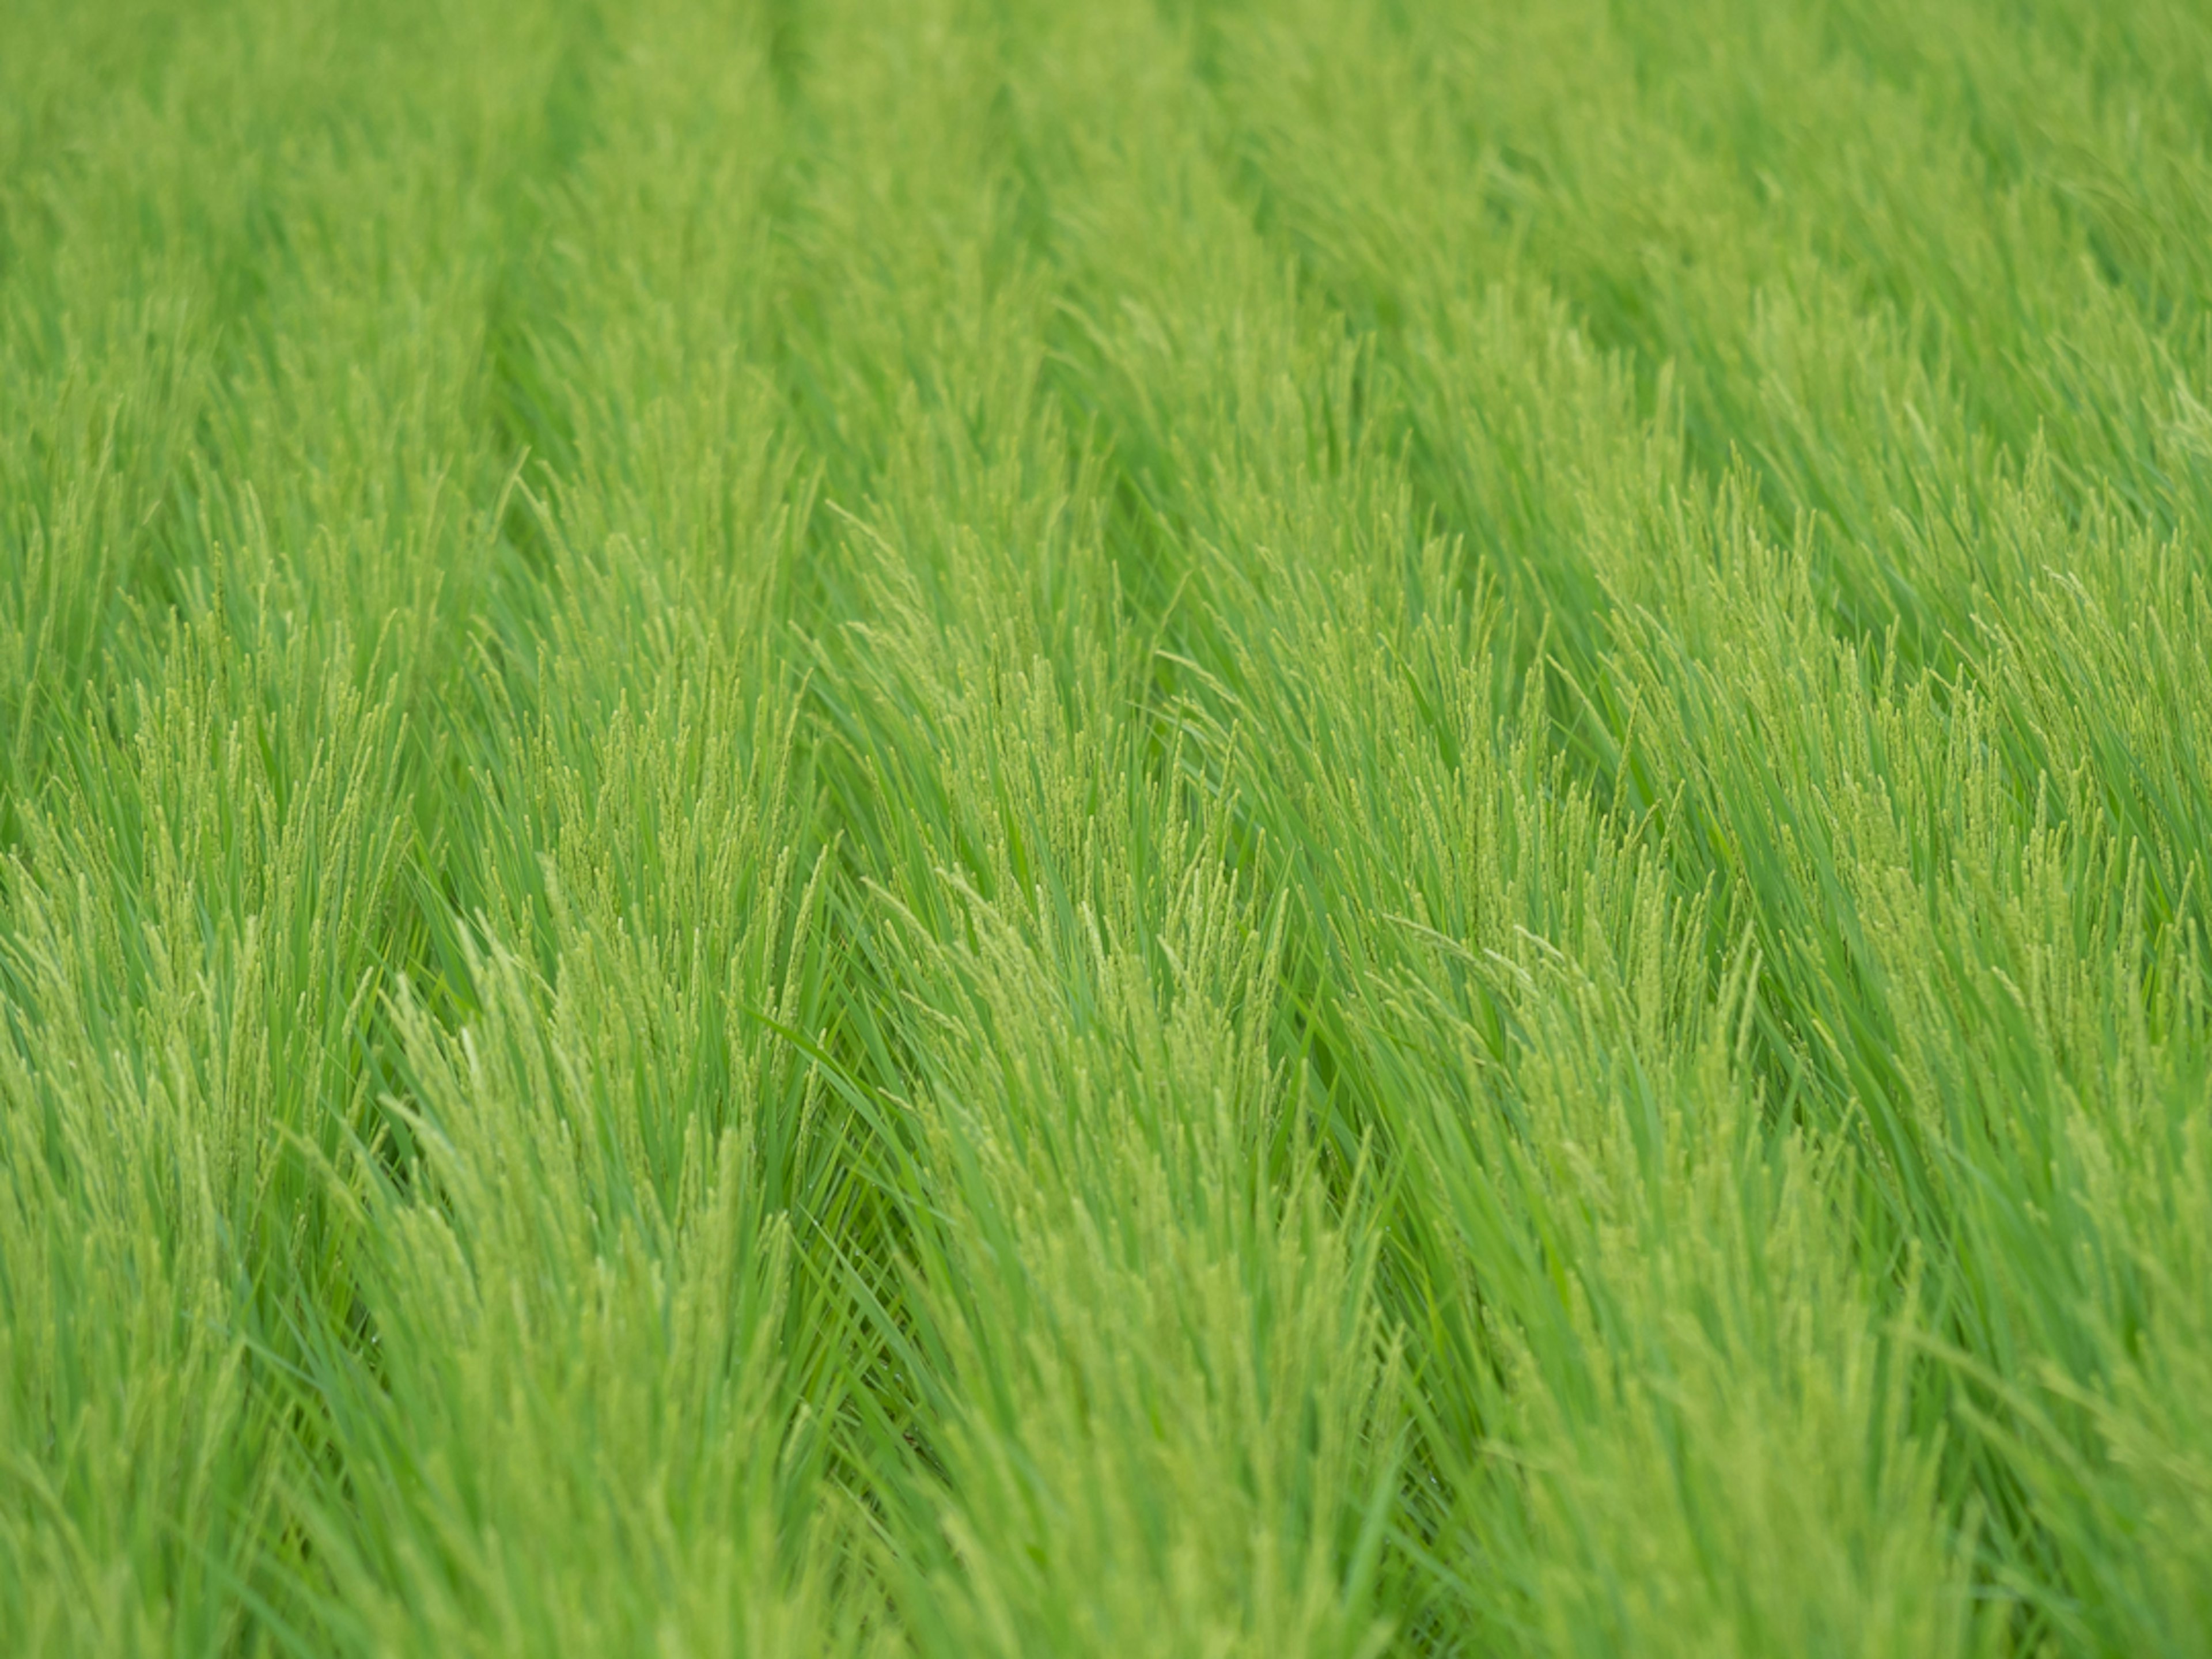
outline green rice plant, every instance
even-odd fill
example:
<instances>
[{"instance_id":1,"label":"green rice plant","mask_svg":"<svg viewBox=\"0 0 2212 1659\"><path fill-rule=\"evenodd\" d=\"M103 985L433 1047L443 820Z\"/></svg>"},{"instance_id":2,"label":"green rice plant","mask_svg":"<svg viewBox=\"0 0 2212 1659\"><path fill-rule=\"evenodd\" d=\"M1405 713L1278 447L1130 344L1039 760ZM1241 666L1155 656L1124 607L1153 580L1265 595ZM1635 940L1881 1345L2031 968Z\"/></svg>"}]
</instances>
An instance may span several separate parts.
<instances>
[{"instance_id":1,"label":"green rice plant","mask_svg":"<svg viewBox=\"0 0 2212 1659\"><path fill-rule=\"evenodd\" d=\"M349 1217L327 1203L319 1170L363 1126L369 1106L356 1060L362 1011L383 990L380 926L400 882L396 721L389 697L367 698L301 643L248 655L209 622L179 629L163 677L57 738L68 767L26 815L25 842L9 866L8 1249L6 1616L30 1649L214 1647L237 1638L256 1605L289 1599L273 1487L288 1445L283 1401L261 1361L298 1354L297 1334L349 1318Z\"/></svg>"}]
</instances>

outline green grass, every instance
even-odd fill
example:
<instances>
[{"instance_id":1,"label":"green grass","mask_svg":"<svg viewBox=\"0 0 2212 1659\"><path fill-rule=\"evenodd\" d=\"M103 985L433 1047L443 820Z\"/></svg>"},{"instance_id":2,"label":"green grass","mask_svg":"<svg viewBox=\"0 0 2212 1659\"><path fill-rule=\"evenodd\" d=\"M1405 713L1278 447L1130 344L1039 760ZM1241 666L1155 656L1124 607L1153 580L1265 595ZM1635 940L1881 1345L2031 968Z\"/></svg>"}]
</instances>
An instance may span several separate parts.
<instances>
[{"instance_id":1,"label":"green grass","mask_svg":"<svg viewBox=\"0 0 2212 1659\"><path fill-rule=\"evenodd\" d=\"M2199 0L996 3L15 0L0 21L0 1638L9 1655L2104 1655L2201 1654L2212 1615L2212 23Z\"/></svg>"}]
</instances>

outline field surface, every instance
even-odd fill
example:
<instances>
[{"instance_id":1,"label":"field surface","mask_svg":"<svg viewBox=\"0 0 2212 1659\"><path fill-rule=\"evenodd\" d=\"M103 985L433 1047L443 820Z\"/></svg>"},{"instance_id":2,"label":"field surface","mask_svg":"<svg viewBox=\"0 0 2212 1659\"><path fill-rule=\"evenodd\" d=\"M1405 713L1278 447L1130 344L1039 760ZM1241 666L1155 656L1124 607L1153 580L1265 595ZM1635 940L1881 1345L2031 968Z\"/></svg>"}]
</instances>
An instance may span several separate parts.
<instances>
[{"instance_id":1,"label":"field surface","mask_svg":"<svg viewBox=\"0 0 2212 1659\"><path fill-rule=\"evenodd\" d=\"M0 1645L9 1656L1796 1656L2203 1655L2212 1615L2212 19L2202 0L1303 0L1212 2L6 0L0 49Z\"/></svg>"}]
</instances>

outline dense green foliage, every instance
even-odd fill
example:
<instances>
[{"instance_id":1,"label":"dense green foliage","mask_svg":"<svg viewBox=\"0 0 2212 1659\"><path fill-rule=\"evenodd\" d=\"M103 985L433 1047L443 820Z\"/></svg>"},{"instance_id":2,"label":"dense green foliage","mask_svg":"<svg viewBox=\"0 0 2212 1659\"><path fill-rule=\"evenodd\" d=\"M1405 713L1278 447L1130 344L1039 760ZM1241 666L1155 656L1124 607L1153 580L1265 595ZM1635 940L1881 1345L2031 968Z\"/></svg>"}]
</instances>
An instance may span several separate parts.
<instances>
[{"instance_id":1,"label":"dense green foliage","mask_svg":"<svg viewBox=\"0 0 2212 1659\"><path fill-rule=\"evenodd\" d=\"M1045 3L10 0L0 26L0 1638L8 1654L1865 1655L2202 1653L2212 1618L2212 22L2201 0Z\"/></svg>"}]
</instances>

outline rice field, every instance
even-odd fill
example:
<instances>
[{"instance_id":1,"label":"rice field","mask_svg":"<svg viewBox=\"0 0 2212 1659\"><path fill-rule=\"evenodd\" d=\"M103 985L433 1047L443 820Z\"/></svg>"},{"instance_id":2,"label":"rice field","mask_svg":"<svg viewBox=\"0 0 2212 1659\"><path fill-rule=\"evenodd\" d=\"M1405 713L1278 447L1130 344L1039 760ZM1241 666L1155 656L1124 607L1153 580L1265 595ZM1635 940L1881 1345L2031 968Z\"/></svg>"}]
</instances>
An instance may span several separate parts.
<instances>
[{"instance_id":1,"label":"rice field","mask_svg":"<svg viewBox=\"0 0 2212 1659\"><path fill-rule=\"evenodd\" d=\"M2200 1656L2212 1648L2212 21L2203 0L8 0L0 49L0 1652L31 1656Z\"/></svg>"}]
</instances>

